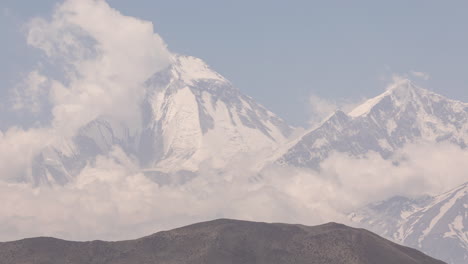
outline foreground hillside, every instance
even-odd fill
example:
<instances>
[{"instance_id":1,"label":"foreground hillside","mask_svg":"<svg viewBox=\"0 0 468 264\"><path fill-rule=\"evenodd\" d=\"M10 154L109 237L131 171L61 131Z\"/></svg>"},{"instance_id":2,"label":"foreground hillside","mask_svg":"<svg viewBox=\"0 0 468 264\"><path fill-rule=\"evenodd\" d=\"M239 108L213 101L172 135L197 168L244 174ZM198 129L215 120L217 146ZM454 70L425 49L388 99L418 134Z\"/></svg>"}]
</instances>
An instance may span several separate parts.
<instances>
[{"instance_id":1,"label":"foreground hillside","mask_svg":"<svg viewBox=\"0 0 468 264\"><path fill-rule=\"evenodd\" d=\"M71 264L102 264L106 263L119 264L150 263L202 263L207 264L240 263L244 264L253 263L297 263L334 263L361 264L368 263L391 264L445 263L427 256L416 250L398 245L363 229L357 229L334 223L312 227L297 225L261 223L222 219L197 224L155 234L141 239L117 242L94 241L90 242L72 242L51 238L34 238L0 244L0 258L3 264L27 264L60 264L64 263Z\"/></svg>"}]
</instances>

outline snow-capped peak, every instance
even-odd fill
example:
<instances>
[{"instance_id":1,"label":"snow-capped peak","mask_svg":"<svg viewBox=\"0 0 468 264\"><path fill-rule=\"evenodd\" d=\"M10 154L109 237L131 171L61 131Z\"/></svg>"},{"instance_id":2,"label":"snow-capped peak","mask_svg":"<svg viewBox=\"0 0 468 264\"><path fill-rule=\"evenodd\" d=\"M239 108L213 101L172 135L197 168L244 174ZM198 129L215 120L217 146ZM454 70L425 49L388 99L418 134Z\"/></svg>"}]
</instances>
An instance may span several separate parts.
<instances>
[{"instance_id":1,"label":"snow-capped peak","mask_svg":"<svg viewBox=\"0 0 468 264\"><path fill-rule=\"evenodd\" d=\"M420 97L432 95L436 95L436 94L424 89L419 87L413 83L410 79L401 78L394 80L394 81L387 89L385 92L375 97L368 100L354 109L348 113L349 116L354 118L367 115L373 108L384 99L390 96L396 105L400 106L412 101L417 98Z\"/></svg>"},{"instance_id":2,"label":"snow-capped peak","mask_svg":"<svg viewBox=\"0 0 468 264\"><path fill-rule=\"evenodd\" d=\"M153 147L152 153L158 151L159 158L155 158L147 165L162 171L172 171L181 169L195 171L200 163L209 159L214 166L218 168L225 166L229 160L241 153L256 153L265 149L273 150L286 139L292 129L272 113L243 94L221 75L213 70L202 60L194 57L176 55L172 65L165 71L155 74L148 83L148 95L146 103L151 109L148 131L154 135L154 142L147 143ZM159 130L155 134L154 129Z\"/></svg>"},{"instance_id":3,"label":"snow-capped peak","mask_svg":"<svg viewBox=\"0 0 468 264\"><path fill-rule=\"evenodd\" d=\"M99 122L92 122L80 131L70 144L76 146L73 153L65 153L59 149L53 149L37 160L37 169L34 178L61 179L61 183L78 174L88 162L92 162L98 155L105 156L116 146L122 149L130 160L135 160L135 165L145 173L155 176L168 173L189 172L192 176L199 170L200 166L218 169L226 168L237 159L245 159L250 155L257 157L262 153L271 153L286 141L292 130L285 122L249 97L244 95L221 75L213 70L201 59L188 56L174 55L171 64L165 69L154 74L146 83L146 94L141 105L142 121L136 128L131 130L127 125L118 125L104 117L100 118Z\"/></svg>"},{"instance_id":4,"label":"snow-capped peak","mask_svg":"<svg viewBox=\"0 0 468 264\"><path fill-rule=\"evenodd\" d=\"M407 79L399 79L383 93L359 106L347 115L338 112L317 127L307 133L277 161L281 164L287 164L296 166L317 168L320 162L327 158L330 153L334 151L343 152L357 156L363 155L371 151L378 152L385 158L390 157L392 153L406 144L419 141L435 142L448 141L464 148L468 145L468 104L446 98L433 92L419 87Z\"/></svg>"},{"instance_id":5,"label":"snow-capped peak","mask_svg":"<svg viewBox=\"0 0 468 264\"><path fill-rule=\"evenodd\" d=\"M179 78L189 85L194 85L195 82L202 80L212 80L222 82L228 82L225 78L218 73L214 71L202 60L196 57L179 55L174 55L173 57L172 70L173 74L179 76Z\"/></svg>"}]
</instances>

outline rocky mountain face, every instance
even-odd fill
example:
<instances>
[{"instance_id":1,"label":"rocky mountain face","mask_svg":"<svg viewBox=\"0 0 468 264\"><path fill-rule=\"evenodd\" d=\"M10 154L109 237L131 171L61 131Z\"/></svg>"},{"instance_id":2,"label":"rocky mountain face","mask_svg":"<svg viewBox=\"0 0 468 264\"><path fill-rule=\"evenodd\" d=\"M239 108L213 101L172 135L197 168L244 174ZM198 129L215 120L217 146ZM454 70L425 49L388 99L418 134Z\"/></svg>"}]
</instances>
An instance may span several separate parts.
<instances>
[{"instance_id":1,"label":"rocky mountain face","mask_svg":"<svg viewBox=\"0 0 468 264\"><path fill-rule=\"evenodd\" d=\"M380 153L382 157L387 158L396 150L408 143L423 141L435 142L448 141L456 144L465 149L468 143L468 104L452 100L416 86L410 80L401 80L382 94L366 102L347 114L339 110L316 128L307 133L295 144L288 149L277 161L281 164L301 167L318 168L321 162L328 157L331 152L343 152L355 156L361 156L371 151Z\"/></svg>"},{"instance_id":2,"label":"rocky mountain face","mask_svg":"<svg viewBox=\"0 0 468 264\"><path fill-rule=\"evenodd\" d=\"M432 258L416 250L398 245L363 229L356 229L333 223L312 227L296 225L259 223L223 219L193 225L169 231L157 233L140 239L118 242L95 241L91 242L72 242L49 238L34 238L0 244L0 258L3 264L35 264L44 263L53 264L57 263L80 264L84 263L95 264L111 264L155 263L164 264L174 263L212 264L235 263L250 264L300 263L369 264L373 263L388 264L398 263L403 264L438 264L443 262Z\"/></svg>"},{"instance_id":3,"label":"rocky mountain face","mask_svg":"<svg viewBox=\"0 0 468 264\"><path fill-rule=\"evenodd\" d=\"M65 183L74 177L87 164L91 162L99 155L104 155L116 147L120 147L130 160L136 161L138 167L150 176L172 173L184 173L188 175L197 171L202 164L214 168L224 168L231 161L249 155L259 156L262 152L271 153L290 136L292 129L281 119L249 97L244 95L227 80L198 58L183 56L175 56L172 65L165 70L157 73L146 82L146 95L141 107L142 123L140 127L129 127L104 116L83 127L73 139L58 146L52 146L45 150L35 159L31 180L37 184L46 183Z\"/></svg>"},{"instance_id":4,"label":"rocky mountain face","mask_svg":"<svg viewBox=\"0 0 468 264\"><path fill-rule=\"evenodd\" d=\"M369 205L349 215L350 219L365 228L367 228L383 236L403 244L420 250L432 256L450 263L457 264L467 263L468 259L468 182L438 196L433 196L422 197L418 199L412 199L405 197L394 197L388 200Z\"/></svg>"}]
</instances>

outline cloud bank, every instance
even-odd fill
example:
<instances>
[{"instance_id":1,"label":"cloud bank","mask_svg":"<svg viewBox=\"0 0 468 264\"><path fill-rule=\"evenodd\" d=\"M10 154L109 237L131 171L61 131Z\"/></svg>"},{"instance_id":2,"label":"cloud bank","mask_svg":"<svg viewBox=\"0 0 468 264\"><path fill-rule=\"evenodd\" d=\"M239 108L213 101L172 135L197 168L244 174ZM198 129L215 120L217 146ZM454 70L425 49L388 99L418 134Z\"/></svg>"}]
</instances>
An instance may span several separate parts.
<instances>
[{"instance_id":1,"label":"cloud bank","mask_svg":"<svg viewBox=\"0 0 468 264\"><path fill-rule=\"evenodd\" d=\"M154 32L152 23L123 15L102 0L68 0L56 7L51 19L33 18L27 26L27 44L44 52L44 61L37 65L50 65L50 67L40 66L29 74L13 91L12 108L18 111L32 112L37 115L43 112L51 112L51 120L43 120L26 130L14 127L0 134L0 155L8 158L0 160L3 179L12 177L10 172L15 171L19 178L28 178L31 160L41 150L50 145L57 145L74 136L78 129L98 117L105 116L110 119L128 124L129 127L136 127L141 117L140 106L145 90L143 83L153 74L169 65L171 59L171 55L161 37ZM12 158L10 146L13 146L13 154L20 153L18 159ZM59 75L60 79L52 77Z\"/></svg>"},{"instance_id":2,"label":"cloud bank","mask_svg":"<svg viewBox=\"0 0 468 264\"><path fill-rule=\"evenodd\" d=\"M128 122L139 118L139 105L144 94L143 82L156 72L168 66L171 56L160 36L154 33L153 25L149 22L126 16L111 8L104 0L69 0L56 7L51 19L35 18L28 24L27 44L43 51L46 56L46 61L62 72L63 80L56 80L41 74L39 70L33 71L16 94L15 107L19 108L30 107L32 111L38 111L40 101L38 95L47 93L53 115L52 125L54 129L67 130L68 134L72 134L74 130L99 116L111 116Z\"/></svg>"},{"instance_id":3,"label":"cloud bank","mask_svg":"<svg viewBox=\"0 0 468 264\"><path fill-rule=\"evenodd\" d=\"M131 162L121 162L126 156L120 148L115 148L110 155L99 157L94 165L84 169L76 179L64 186L46 186L34 187L28 184L0 182L0 198L2 202L2 210L0 214L0 240L9 240L34 236L52 236L77 240L104 239L112 240L133 238L195 222L222 217L261 221L300 223L313 225L331 221L346 222L346 213L367 203L397 195L417 196L429 193L436 194L451 188L466 181L468 152L448 143L409 145L389 160L384 160L376 153L371 153L364 160L336 153L324 162L320 173L305 169L271 166L258 173L234 170L221 173L215 170L206 169L188 182L162 185L154 182L134 168Z\"/></svg>"}]
</instances>

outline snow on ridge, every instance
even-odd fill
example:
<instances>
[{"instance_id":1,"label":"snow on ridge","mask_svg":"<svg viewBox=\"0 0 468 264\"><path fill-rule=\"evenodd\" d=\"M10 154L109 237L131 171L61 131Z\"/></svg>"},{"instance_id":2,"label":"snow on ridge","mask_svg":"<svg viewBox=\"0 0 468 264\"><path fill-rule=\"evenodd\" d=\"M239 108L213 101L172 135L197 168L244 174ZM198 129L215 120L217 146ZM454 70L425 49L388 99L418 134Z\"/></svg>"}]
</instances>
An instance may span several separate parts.
<instances>
[{"instance_id":1,"label":"snow on ridge","mask_svg":"<svg viewBox=\"0 0 468 264\"><path fill-rule=\"evenodd\" d=\"M190 56L175 55L174 57L173 70L178 73L178 74L183 81L188 84L193 85L195 81L200 80L213 80L223 82L228 82L225 78L218 73L214 71L202 60L198 58Z\"/></svg>"},{"instance_id":2,"label":"snow on ridge","mask_svg":"<svg viewBox=\"0 0 468 264\"><path fill-rule=\"evenodd\" d=\"M404 245L419 249L432 256L443 260L448 263L457 264L465 263L468 256L468 234L466 230L467 226L468 208L467 200L468 196L468 182L465 183L446 192L438 195L414 200L408 198L406 203L396 204L392 202L396 198L391 198L387 200L371 204L352 213L348 216L350 220L357 223L362 227L370 229L379 234ZM439 249L450 248L451 252L447 254Z\"/></svg>"},{"instance_id":3,"label":"snow on ridge","mask_svg":"<svg viewBox=\"0 0 468 264\"><path fill-rule=\"evenodd\" d=\"M420 87L414 84L411 80L407 79L399 79L394 84L387 88L385 92L375 97L368 100L355 108L348 113L348 116L355 118L369 114L373 108L375 106L385 98L390 95L395 101L398 105L403 105L407 103L416 98L427 97L434 101L446 100L447 101L454 104L452 109L457 112L464 111L468 104L463 102L447 98L443 96L426 89Z\"/></svg>"},{"instance_id":4,"label":"snow on ridge","mask_svg":"<svg viewBox=\"0 0 468 264\"><path fill-rule=\"evenodd\" d=\"M391 91L386 91L380 95L370 99L355 108L350 112L349 111L348 116L355 118L361 116L363 116L369 113L375 105L376 105L384 98L391 93L389 92Z\"/></svg>"},{"instance_id":5,"label":"snow on ridge","mask_svg":"<svg viewBox=\"0 0 468 264\"><path fill-rule=\"evenodd\" d=\"M400 94L401 97L407 97L410 91L417 87L408 79L400 79L395 81L395 83L389 86L385 92L375 97L368 100L362 104L358 106L350 112L349 111L348 115L354 118L367 115L372 109L376 105L384 98L393 94Z\"/></svg>"},{"instance_id":6,"label":"snow on ridge","mask_svg":"<svg viewBox=\"0 0 468 264\"><path fill-rule=\"evenodd\" d=\"M457 239L457 238L462 242L461 245L468 250L468 233L464 232L465 226L464 228L463 217L462 215L457 215L451 224L449 224L449 229L451 230L443 234L444 239L445 238L453 238Z\"/></svg>"},{"instance_id":7,"label":"snow on ridge","mask_svg":"<svg viewBox=\"0 0 468 264\"><path fill-rule=\"evenodd\" d=\"M435 198L436 202L423 209L427 211L427 209L432 207L436 204L443 203L440 207L437 215L432 218L427 228L423 230L421 235L418 240L420 247L421 243L432 230L439 222L444 215L446 215L447 211L454 206L458 199L464 196L466 191L466 186L462 186L461 188L457 188L452 191L442 195Z\"/></svg>"}]
</instances>

